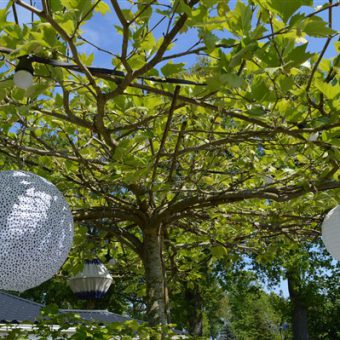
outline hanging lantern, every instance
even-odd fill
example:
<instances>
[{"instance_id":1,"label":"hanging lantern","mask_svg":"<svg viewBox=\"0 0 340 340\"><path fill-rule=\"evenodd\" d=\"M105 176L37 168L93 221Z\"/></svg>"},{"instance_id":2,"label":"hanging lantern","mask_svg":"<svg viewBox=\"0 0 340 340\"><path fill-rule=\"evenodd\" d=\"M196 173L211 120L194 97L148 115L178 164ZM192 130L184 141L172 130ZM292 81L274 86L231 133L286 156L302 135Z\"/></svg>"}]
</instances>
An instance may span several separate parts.
<instances>
[{"instance_id":1,"label":"hanging lantern","mask_svg":"<svg viewBox=\"0 0 340 340\"><path fill-rule=\"evenodd\" d=\"M76 296L81 299L99 299L103 298L112 283L113 279L106 267L97 258L92 260L85 260L85 262L83 270L75 275L74 277L70 278L68 282L71 289Z\"/></svg>"},{"instance_id":2,"label":"hanging lantern","mask_svg":"<svg viewBox=\"0 0 340 340\"><path fill-rule=\"evenodd\" d=\"M21 171L2 171L0 175L0 289L17 291L21 292L30 288L35 287L52 277L59 269L66 259L72 243L73 235L73 220L71 212L63 196L56 187L45 179L32 173Z\"/></svg>"},{"instance_id":3,"label":"hanging lantern","mask_svg":"<svg viewBox=\"0 0 340 340\"><path fill-rule=\"evenodd\" d=\"M19 62L16 67L14 77L13 79L15 84L18 88L25 89L25 90L32 86L33 84L33 70L32 61L26 56L19 58Z\"/></svg>"},{"instance_id":4,"label":"hanging lantern","mask_svg":"<svg viewBox=\"0 0 340 340\"><path fill-rule=\"evenodd\" d=\"M340 205L338 205L330 211L329 211L324 220L322 224L322 239L328 252L332 255L335 259L340 260Z\"/></svg>"}]
</instances>

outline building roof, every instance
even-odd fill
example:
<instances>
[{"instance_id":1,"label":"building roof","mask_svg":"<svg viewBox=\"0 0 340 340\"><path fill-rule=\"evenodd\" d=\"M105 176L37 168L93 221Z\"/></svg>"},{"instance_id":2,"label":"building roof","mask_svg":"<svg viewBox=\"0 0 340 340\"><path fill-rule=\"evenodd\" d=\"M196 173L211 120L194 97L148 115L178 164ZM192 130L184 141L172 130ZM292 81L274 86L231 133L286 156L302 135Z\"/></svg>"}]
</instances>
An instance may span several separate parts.
<instances>
[{"instance_id":1,"label":"building roof","mask_svg":"<svg viewBox=\"0 0 340 340\"><path fill-rule=\"evenodd\" d=\"M4 292L0 292L0 323L21 323L25 321L30 322L35 322L40 314L40 310L44 305L16 296ZM106 310L89 310L67 309L59 309L60 313L75 313L80 315L82 319L91 321L104 322L123 322L131 319L127 317L122 316L118 314L112 313Z\"/></svg>"},{"instance_id":2,"label":"building roof","mask_svg":"<svg viewBox=\"0 0 340 340\"><path fill-rule=\"evenodd\" d=\"M4 292L0 292L0 323L19 323L25 321L35 322L37 316L39 316L40 310L44 305L36 303L35 302L12 295Z\"/></svg>"}]
</instances>

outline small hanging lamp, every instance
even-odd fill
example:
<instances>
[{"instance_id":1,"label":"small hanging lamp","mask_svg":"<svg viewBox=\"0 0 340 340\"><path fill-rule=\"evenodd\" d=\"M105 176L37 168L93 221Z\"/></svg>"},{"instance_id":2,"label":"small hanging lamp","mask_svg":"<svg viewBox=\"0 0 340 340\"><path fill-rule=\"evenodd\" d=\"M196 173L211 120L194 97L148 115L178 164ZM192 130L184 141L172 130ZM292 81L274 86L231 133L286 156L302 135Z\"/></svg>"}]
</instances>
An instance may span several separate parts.
<instances>
[{"instance_id":1,"label":"small hanging lamp","mask_svg":"<svg viewBox=\"0 0 340 340\"><path fill-rule=\"evenodd\" d=\"M19 61L16 67L14 77L13 79L15 84L18 88L25 89L25 90L32 86L33 84L33 70L32 61L26 56L22 56L24 57L20 57Z\"/></svg>"},{"instance_id":2,"label":"small hanging lamp","mask_svg":"<svg viewBox=\"0 0 340 340\"><path fill-rule=\"evenodd\" d=\"M108 290L112 283L113 279L109 272L102 262L97 259L90 260L85 260L84 269L68 280L68 283L71 289L76 296L81 299L86 299L90 300L103 298Z\"/></svg>"},{"instance_id":3,"label":"small hanging lamp","mask_svg":"<svg viewBox=\"0 0 340 340\"><path fill-rule=\"evenodd\" d=\"M340 205L337 205L336 207L329 211L324 220L322 224L322 239L325 246L328 252L336 259L340 261Z\"/></svg>"}]
</instances>

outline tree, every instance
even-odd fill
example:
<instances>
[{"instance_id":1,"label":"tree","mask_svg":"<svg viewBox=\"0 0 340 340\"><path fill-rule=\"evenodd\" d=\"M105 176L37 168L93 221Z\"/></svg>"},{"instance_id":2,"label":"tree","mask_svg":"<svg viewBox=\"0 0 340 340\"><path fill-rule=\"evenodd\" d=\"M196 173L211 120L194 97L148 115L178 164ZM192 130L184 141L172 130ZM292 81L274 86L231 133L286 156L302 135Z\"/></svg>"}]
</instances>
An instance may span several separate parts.
<instances>
[{"instance_id":1,"label":"tree","mask_svg":"<svg viewBox=\"0 0 340 340\"><path fill-rule=\"evenodd\" d=\"M214 246L217 253L234 246L247 251L260 245L264 236L288 234L284 228L241 223L247 213L254 216L272 214L281 220L279 225L295 221L299 227L289 231L298 236L309 231L317 222L306 228L299 223L305 216L291 211L286 217L278 215L279 210L290 211L285 202L293 200L296 204L314 206L314 193L326 191L331 195L340 187L338 165L339 102L337 98L340 88L337 72L340 58L325 59L324 54L337 34L332 27L332 12L339 3L330 3L308 14L298 11L302 5L313 6L310 0L291 2L283 6L273 1L239 1L231 8L226 1L176 0L168 4L153 0L124 3L117 1L71 0L42 1L42 7L35 7L22 0L8 1L0 13L0 50L4 57L1 61L0 145L2 169L27 169L48 178L63 191L73 209L75 219L78 224L90 223L103 232L102 240L118 240L137 253L144 265L148 316L152 324L167 324L167 305L166 268L163 257L164 239L180 230ZM34 64L35 85L26 91L16 88L12 80L14 64L26 54ZM86 30L93 21L99 29L107 18L119 48L100 47L86 38ZM207 75L187 75L183 61L201 54L208 56ZM313 53L307 51L307 43L300 44L308 37L327 38L320 51ZM113 68L108 70L92 67L99 53L103 53ZM33 17L30 24L22 24L15 13L18 7ZM96 54L85 53L83 46L95 48ZM275 210L267 204L268 200L278 202ZM330 16L327 23L321 18L324 12ZM183 79L172 78L183 71Z\"/></svg>"},{"instance_id":2,"label":"tree","mask_svg":"<svg viewBox=\"0 0 340 340\"><path fill-rule=\"evenodd\" d=\"M254 263L254 267L257 272L261 274L265 273L266 280L272 283L276 283L283 278L287 279L289 293L290 307L290 316L287 314L292 325L292 331L294 339L310 339L335 338L338 336L334 320L332 316L337 315L339 306L337 300L340 286L336 282L339 275L339 267L326 251L320 241L315 241L310 240L304 242L287 244L278 251L272 259L260 259L261 263Z\"/></svg>"}]
</instances>

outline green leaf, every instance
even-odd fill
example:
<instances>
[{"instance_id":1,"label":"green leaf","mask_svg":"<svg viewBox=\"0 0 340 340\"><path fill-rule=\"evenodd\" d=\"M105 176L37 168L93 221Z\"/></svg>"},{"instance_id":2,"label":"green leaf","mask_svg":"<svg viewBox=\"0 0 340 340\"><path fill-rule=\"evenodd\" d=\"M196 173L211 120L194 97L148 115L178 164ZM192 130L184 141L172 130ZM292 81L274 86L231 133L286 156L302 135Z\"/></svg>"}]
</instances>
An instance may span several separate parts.
<instances>
[{"instance_id":1,"label":"green leaf","mask_svg":"<svg viewBox=\"0 0 340 340\"><path fill-rule=\"evenodd\" d=\"M329 99L333 99L339 95L340 95L340 85L338 84L334 85L334 86L328 83L326 83L320 80L316 80L315 82L315 86Z\"/></svg>"},{"instance_id":2,"label":"green leaf","mask_svg":"<svg viewBox=\"0 0 340 340\"><path fill-rule=\"evenodd\" d=\"M4 9L0 9L0 24L1 26L6 22L8 13L8 9L6 8L2 8Z\"/></svg>"},{"instance_id":3,"label":"green leaf","mask_svg":"<svg viewBox=\"0 0 340 340\"><path fill-rule=\"evenodd\" d=\"M169 76L175 74L177 74L183 71L183 67L185 66L185 63L180 63L174 64L171 62L169 62L169 63L162 67L161 70L162 74L165 76Z\"/></svg>"},{"instance_id":4,"label":"green leaf","mask_svg":"<svg viewBox=\"0 0 340 340\"><path fill-rule=\"evenodd\" d=\"M305 20L304 24L304 28L301 30L304 32L308 35L310 36L317 37L325 37L332 34L336 33L337 32L328 27L328 23L323 20L319 17L312 17Z\"/></svg>"},{"instance_id":5,"label":"green leaf","mask_svg":"<svg viewBox=\"0 0 340 340\"><path fill-rule=\"evenodd\" d=\"M201 34L201 35L205 44L207 48L208 53L209 52L213 51L216 47L217 42L219 39L217 36L212 33L207 31L202 31L205 33Z\"/></svg>"},{"instance_id":6,"label":"green leaf","mask_svg":"<svg viewBox=\"0 0 340 340\"><path fill-rule=\"evenodd\" d=\"M336 41L334 44L334 47L337 53L340 53L340 41Z\"/></svg>"},{"instance_id":7,"label":"green leaf","mask_svg":"<svg viewBox=\"0 0 340 340\"><path fill-rule=\"evenodd\" d=\"M93 65L92 64L94 60L94 55L93 53L89 54L83 53L79 55L81 61L87 66Z\"/></svg>"},{"instance_id":8,"label":"green leaf","mask_svg":"<svg viewBox=\"0 0 340 340\"><path fill-rule=\"evenodd\" d=\"M95 11L100 13L100 14L104 15L110 12L111 11L109 6L108 5L108 4L103 1L101 1L101 3L100 1L96 7L95 6Z\"/></svg>"},{"instance_id":9,"label":"green leaf","mask_svg":"<svg viewBox=\"0 0 340 340\"><path fill-rule=\"evenodd\" d=\"M243 3L239 1L238 1L233 11L229 11L226 16L227 21L226 22L230 29L232 33L233 33L239 36L248 36L249 32L251 32L251 22L253 13L251 7L247 6Z\"/></svg>"},{"instance_id":10,"label":"green leaf","mask_svg":"<svg viewBox=\"0 0 340 340\"><path fill-rule=\"evenodd\" d=\"M225 47L232 47L236 44L236 40L231 38L226 39L226 38L220 40L219 41L218 39L217 44L222 45Z\"/></svg>"},{"instance_id":11,"label":"green leaf","mask_svg":"<svg viewBox=\"0 0 340 340\"><path fill-rule=\"evenodd\" d=\"M174 7L178 13L184 13L188 15L189 18L191 16L192 8L186 4L187 3L183 0L176 0L174 6Z\"/></svg>"},{"instance_id":12,"label":"green leaf","mask_svg":"<svg viewBox=\"0 0 340 340\"><path fill-rule=\"evenodd\" d=\"M81 4L83 0L60 0L60 3L67 9L76 9L82 6L81 5Z\"/></svg>"},{"instance_id":13,"label":"green leaf","mask_svg":"<svg viewBox=\"0 0 340 340\"><path fill-rule=\"evenodd\" d=\"M134 69L137 69L141 67L145 64L145 57L141 55L137 54L135 55L133 55L128 61L129 65Z\"/></svg>"},{"instance_id":14,"label":"green leaf","mask_svg":"<svg viewBox=\"0 0 340 340\"><path fill-rule=\"evenodd\" d=\"M141 23L146 21L149 20L153 12L153 10L152 6L147 6L146 8L144 3L140 3L142 4L138 4L138 10L140 14L138 18L136 20L137 23Z\"/></svg>"},{"instance_id":15,"label":"green leaf","mask_svg":"<svg viewBox=\"0 0 340 340\"><path fill-rule=\"evenodd\" d=\"M333 63L335 67L339 67L340 69L340 54L335 58Z\"/></svg>"},{"instance_id":16,"label":"green leaf","mask_svg":"<svg viewBox=\"0 0 340 340\"><path fill-rule=\"evenodd\" d=\"M287 62L285 66L286 68L290 68L299 66L309 59L313 54L308 52L306 52L306 49L308 44L304 44L300 46L298 46L291 51L286 58Z\"/></svg>"},{"instance_id":17,"label":"green leaf","mask_svg":"<svg viewBox=\"0 0 340 340\"><path fill-rule=\"evenodd\" d=\"M75 24L74 24L73 20L70 19L60 24L63 29L64 29L67 34L71 36L74 32L75 28Z\"/></svg>"},{"instance_id":18,"label":"green leaf","mask_svg":"<svg viewBox=\"0 0 340 340\"><path fill-rule=\"evenodd\" d=\"M214 256L216 258L222 258L229 254L228 253L225 247L221 246L213 246L211 249L212 256Z\"/></svg>"},{"instance_id":19,"label":"green leaf","mask_svg":"<svg viewBox=\"0 0 340 340\"><path fill-rule=\"evenodd\" d=\"M340 139L339 137L335 139L331 139L330 141L330 145L331 144L339 148L340 148Z\"/></svg>"},{"instance_id":20,"label":"green leaf","mask_svg":"<svg viewBox=\"0 0 340 340\"><path fill-rule=\"evenodd\" d=\"M312 6L313 4L313 0L263 0L261 1L260 1L264 6L280 16L284 21L286 23L291 16L294 12L295 12L302 6Z\"/></svg>"},{"instance_id":21,"label":"green leaf","mask_svg":"<svg viewBox=\"0 0 340 340\"><path fill-rule=\"evenodd\" d=\"M249 96L249 98L257 101L261 101L265 99L270 91L266 83L263 79L255 79L251 88L251 92Z\"/></svg>"},{"instance_id":22,"label":"green leaf","mask_svg":"<svg viewBox=\"0 0 340 340\"><path fill-rule=\"evenodd\" d=\"M241 49L232 57L228 66L231 68L232 68L240 64L243 58L244 59L251 59L256 51L258 46L257 42L252 42L248 44L247 43L245 47Z\"/></svg>"},{"instance_id":23,"label":"green leaf","mask_svg":"<svg viewBox=\"0 0 340 340\"><path fill-rule=\"evenodd\" d=\"M255 107L253 108L248 111L250 115L255 116L262 116L266 114L265 109L264 111L262 107Z\"/></svg>"},{"instance_id":24,"label":"green leaf","mask_svg":"<svg viewBox=\"0 0 340 340\"><path fill-rule=\"evenodd\" d=\"M235 74L224 74L220 76L220 78L222 82L222 84L226 84L233 88L242 87L246 85L246 84L245 80L241 77Z\"/></svg>"},{"instance_id":25,"label":"green leaf","mask_svg":"<svg viewBox=\"0 0 340 340\"><path fill-rule=\"evenodd\" d=\"M225 16L230 9L228 5L229 0L224 0L226 1L219 1L217 7L217 11L219 16Z\"/></svg>"},{"instance_id":26,"label":"green leaf","mask_svg":"<svg viewBox=\"0 0 340 340\"><path fill-rule=\"evenodd\" d=\"M220 89L221 86L226 86L230 88L235 88L244 87L246 84L245 80L241 77L235 74L229 73L227 74L223 74L212 77L207 79L208 88L213 91Z\"/></svg>"},{"instance_id":27,"label":"green leaf","mask_svg":"<svg viewBox=\"0 0 340 340\"><path fill-rule=\"evenodd\" d=\"M153 49L156 45L156 41L153 34L150 31L150 33L146 35L142 41L141 40L140 48L144 50L149 50Z\"/></svg>"},{"instance_id":28,"label":"green leaf","mask_svg":"<svg viewBox=\"0 0 340 340\"><path fill-rule=\"evenodd\" d=\"M294 83L294 79L293 77L289 77L283 76L282 78L281 76L279 80L278 78L278 82L282 92L285 93L291 89L293 87Z\"/></svg>"},{"instance_id":29,"label":"green leaf","mask_svg":"<svg viewBox=\"0 0 340 340\"><path fill-rule=\"evenodd\" d=\"M42 27L43 35L44 36L43 39L49 46L54 47L56 46L57 36L56 32L49 23L42 23L40 26Z\"/></svg>"},{"instance_id":30,"label":"green leaf","mask_svg":"<svg viewBox=\"0 0 340 340\"><path fill-rule=\"evenodd\" d=\"M0 88L2 89L9 88L13 86L13 81L12 79L8 79L6 80L1 80L0 83Z\"/></svg>"}]
</instances>

